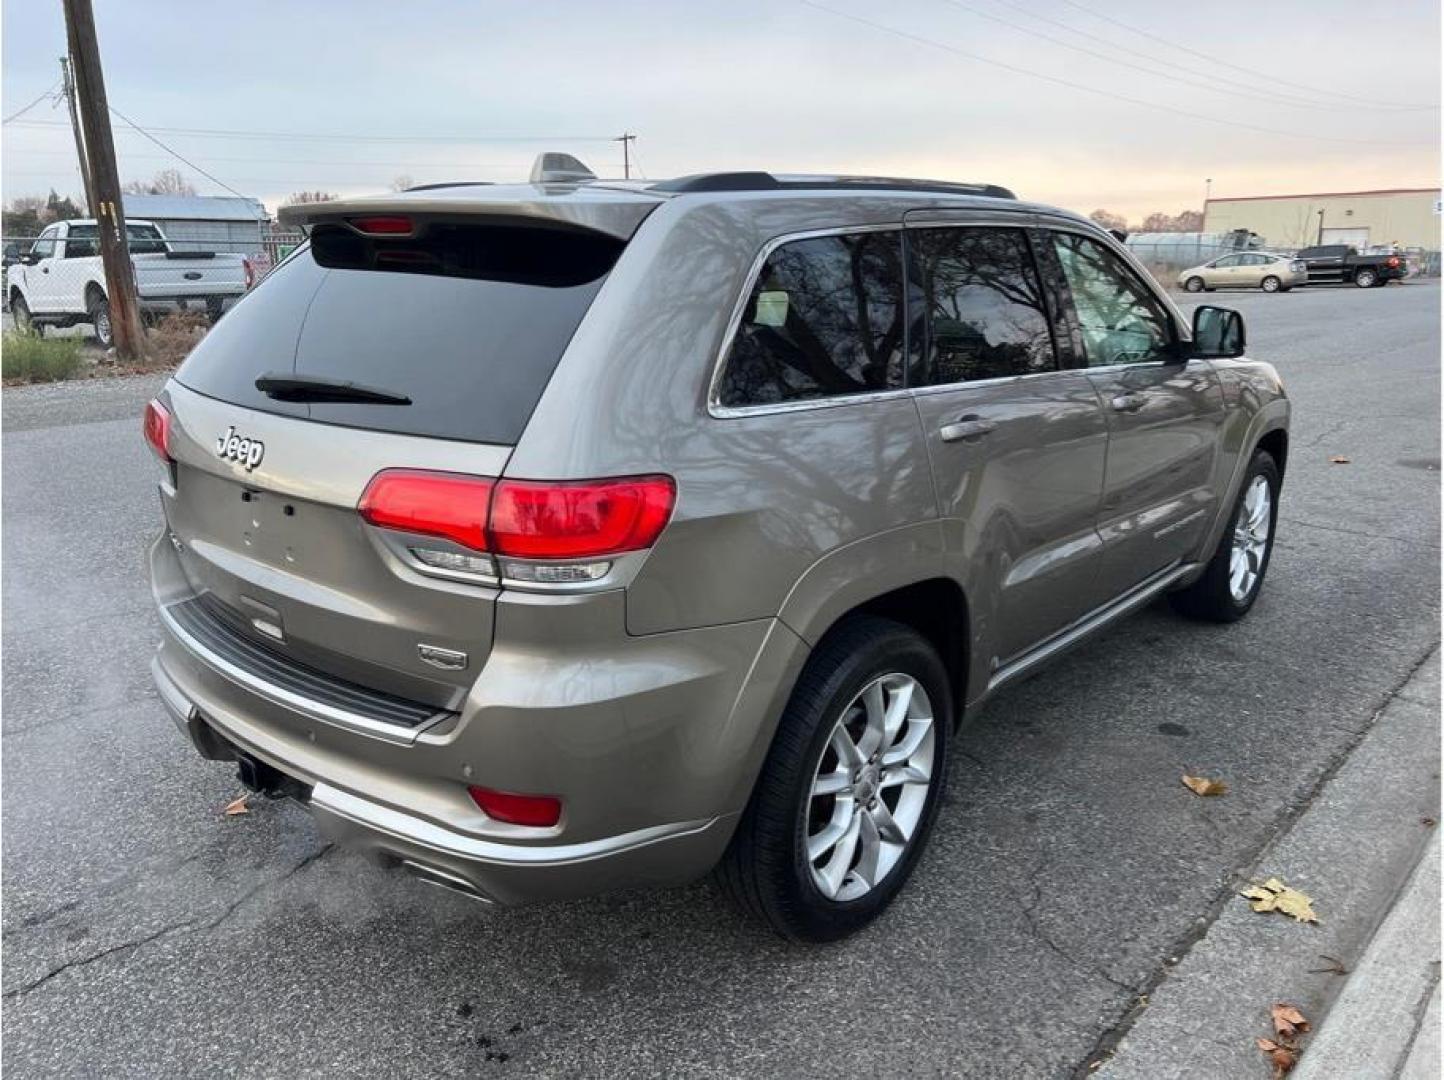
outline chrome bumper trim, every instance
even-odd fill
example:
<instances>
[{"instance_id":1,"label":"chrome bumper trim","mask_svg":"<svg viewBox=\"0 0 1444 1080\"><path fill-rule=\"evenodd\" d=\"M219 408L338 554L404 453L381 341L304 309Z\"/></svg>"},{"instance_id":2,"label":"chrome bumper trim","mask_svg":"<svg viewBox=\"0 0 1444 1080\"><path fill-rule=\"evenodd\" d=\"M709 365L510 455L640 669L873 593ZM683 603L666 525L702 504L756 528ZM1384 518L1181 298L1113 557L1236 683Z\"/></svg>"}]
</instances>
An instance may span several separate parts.
<instances>
[{"instance_id":1,"label":"chrome bumper trim","mask_svg":"<svg viewBox=\"0 0 1444 1080\"><path fill-rule=\"evenodd\" d=\"M160 616L168 631L186 650L213 670L237 685L275 704L291 709L307 718L347 729L356 733L399 745L412 745L422 732L446 719L449 714L439 712L435 719L411 729L382 722L307 698L261 679L209 649L188 632L174 617L165 605L159 609Z\"/></svg>"},{"instance_id":2,"label":"chrome bumper trim","mask_svg":"<svg viewBox=\"0 0 1444 1080\"><path fill-rule=\"evenodd\" d=\"M309 804L312 811L321 815L331 814L372 831L405 843L459 859L504 867L543 867L580 863L647 846L657 842L702 832L714 824L718 818L661 825L580 843L539 846L524 846L464 835L415 816L371 802L322 782L314 786Z\"/></svg>"}]
</instances>

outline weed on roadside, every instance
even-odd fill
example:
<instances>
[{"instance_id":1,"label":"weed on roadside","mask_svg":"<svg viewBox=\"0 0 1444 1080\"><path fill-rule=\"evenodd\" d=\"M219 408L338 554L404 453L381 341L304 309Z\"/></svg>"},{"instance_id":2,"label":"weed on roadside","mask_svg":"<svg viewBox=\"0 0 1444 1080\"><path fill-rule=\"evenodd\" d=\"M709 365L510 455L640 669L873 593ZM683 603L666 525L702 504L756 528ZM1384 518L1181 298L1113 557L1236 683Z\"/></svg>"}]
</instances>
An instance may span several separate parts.
<instances>
[{"instance_id":1,"label":"weed on roadside","mask_svg":"<svg viewBox=\"0 0 1444 1080\"><path fill-rule=\"evenodd\" d=\"M71 379L82 376L87 365L82 353L83 343L75 338L41 338L38 334L5 333L0 343L0 374L7 383L29 383L50 382Z\"/></svg>"}]
</instances>

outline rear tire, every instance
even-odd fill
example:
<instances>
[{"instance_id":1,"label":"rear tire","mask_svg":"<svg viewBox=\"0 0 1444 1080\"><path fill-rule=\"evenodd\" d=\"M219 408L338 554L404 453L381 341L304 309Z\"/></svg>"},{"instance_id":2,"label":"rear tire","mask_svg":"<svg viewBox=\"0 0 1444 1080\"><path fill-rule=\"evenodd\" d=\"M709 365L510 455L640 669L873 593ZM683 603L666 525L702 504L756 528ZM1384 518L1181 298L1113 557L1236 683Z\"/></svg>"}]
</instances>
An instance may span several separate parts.
<instances>
[{"instance_id":1,"label":"rear tire","mask_svg":"<svg viewBox=\"0 0 1444 1080\"><path fill-rule=\"evenodd\" d=\"M857 615L829 633L805 665L782 717L746 810L714 876L722 890L740 909L792 940L818 942L839 939L864 927L882 912L907 879L928 839L946 780L947 749L952 727L952 699L946 671L934 648L910 627L877 617Z\"/></svg>"},{"instance_id":2,"label":"rear tire","mask_svg":"<svg viewBox=\"0 0 1444 1080\"><path fill-rule=\"evenodd\" d=\"M1253 456L1220 541L1203 574L1191 585L1170 595L1170 601L1180 613L1195 619L1225 623L1236 621L1249 612L1261 590L1272 553L1281 479L1274 458L1264 450L1256 450Z\"/></svg>"},{"instance_id":3,"label":"rear tire","mask_svg":"<svg viewBox=\"0 0 1444 1080\"><path fill-rule=\"evenodd\" d=\"M1358 271L1354 278L1354 284L1360 288L1371 288L1378 284L1378 277L1375 271L1367 269Z\"/></svg>"},{"instance_id":4,"label":"rear tire","mask_svg":"<svg viewBox=\"0 0 1444 1080\"><path fill-rule=\"evenodd\" d=\"M1282 282L1277 276L1270 275L1261 280L1260 286L1262 290L1267 293L1272 293L1281 291L1282 287Z\"/></svg>"},{"instance_id":5,"label":"rear tire","mask_svg":"<svg viewBox=\"0 0 1444 1080\"><path fill-rule=\"evenodd\" d=\"M89 318L92 325L96 341L104 348L110 348L113 344L113 330L108 300L102 296L97 295L92 297L91 301L87 309Z\"/></svg>"},{"instance_id":6,"label":"rear tire","mask_svg":"<svg viewBox=\"0 0 1444 1080\"><path fill-rule=\"evenodd\" d=\"M1204 291L1205 287L1205 283L1201 277L1194 276L1187 279L1184 284L1185 290L1191 293L1196 293Z\"/></svg>"}]
</instances>

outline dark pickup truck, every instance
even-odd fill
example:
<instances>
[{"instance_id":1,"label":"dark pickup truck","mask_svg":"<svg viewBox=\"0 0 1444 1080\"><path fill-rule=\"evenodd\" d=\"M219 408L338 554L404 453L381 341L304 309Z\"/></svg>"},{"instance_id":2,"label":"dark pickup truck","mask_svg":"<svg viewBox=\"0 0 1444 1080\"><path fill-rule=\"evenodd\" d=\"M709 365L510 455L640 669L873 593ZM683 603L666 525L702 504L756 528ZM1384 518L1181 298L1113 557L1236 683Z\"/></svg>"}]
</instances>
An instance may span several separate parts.
<instances>
[{"instance_id":1,"label":"dark pickup truck","mask_svg":"<svg viewBox=\"0 0 1444 1080\"><path fill-rule=\"evenodd\" d=\"M1302 249L1294 257L1306 264L1309 284L1334 282L1351 283L1362 288L1386 285L1389 281L1404 278L1407 273L1404 257L1394 254L1361 255L1355 247L1347 245L1323 245Z\"/></svg>"}]
</instances>

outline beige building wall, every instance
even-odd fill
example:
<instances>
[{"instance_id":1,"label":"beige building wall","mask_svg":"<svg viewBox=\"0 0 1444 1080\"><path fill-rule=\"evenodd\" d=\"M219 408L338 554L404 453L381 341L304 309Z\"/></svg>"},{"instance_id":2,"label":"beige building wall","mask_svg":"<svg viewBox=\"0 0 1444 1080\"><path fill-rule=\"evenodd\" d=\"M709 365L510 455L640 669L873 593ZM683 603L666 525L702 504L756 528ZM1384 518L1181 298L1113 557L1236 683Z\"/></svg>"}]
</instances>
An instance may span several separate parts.
<instances>
[{"instance_id":1,"label":"beige building wall","mask_svg":"<svg viewBox=\"0 0 1444 1080\"><path fill-rule=\"evenodd\" d=\"M1260 234L1270 246L1294 248L1316 244L1319 233L1319 211L1323 210L1324 243L1352 243L1358 246L1390 244L1440 251L1439 189L1409 189L1371 192L1309 194L1293 196L1211 199L1206 203L1204 229L1207 234L1243 228Z\"/></svg>"}]
</instances>

